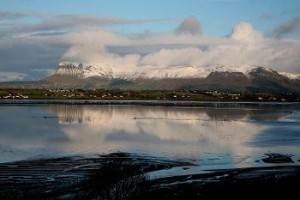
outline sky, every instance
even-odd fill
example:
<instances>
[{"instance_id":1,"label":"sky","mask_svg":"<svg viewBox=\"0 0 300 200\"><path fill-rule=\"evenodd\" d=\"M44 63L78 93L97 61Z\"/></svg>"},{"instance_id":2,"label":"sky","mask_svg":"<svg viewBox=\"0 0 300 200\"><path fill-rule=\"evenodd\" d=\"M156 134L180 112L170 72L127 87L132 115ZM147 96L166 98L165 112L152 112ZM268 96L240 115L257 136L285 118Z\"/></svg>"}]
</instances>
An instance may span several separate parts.
<instances>
[{"instance_id":1,"label":"sky","mask_svg":"<svg viewBox=\"0 0 300 200\"><path fill-rule=\"evenodd\" d=\"M38 80L53 73L61 61L81 62L87 64L111 67L115 73L142 71L149 72L156 67L175 69L182 66L190 66L203 70L212 65L224 65L229 66L233 69L241 69L247 65L259 65L269 67L275 70L292 73L300 73L300 0L151 0L147 1L135 0L64 0L0 0L0 81L27 80Z\"/></svg>"}]
</instances>

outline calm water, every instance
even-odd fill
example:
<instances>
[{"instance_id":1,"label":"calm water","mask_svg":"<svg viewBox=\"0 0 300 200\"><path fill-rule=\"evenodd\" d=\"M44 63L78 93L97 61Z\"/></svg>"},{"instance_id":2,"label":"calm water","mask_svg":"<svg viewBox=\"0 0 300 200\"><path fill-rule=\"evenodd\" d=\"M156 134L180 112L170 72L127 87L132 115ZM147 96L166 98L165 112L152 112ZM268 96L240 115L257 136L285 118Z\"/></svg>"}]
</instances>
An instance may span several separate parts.
<instances>
[{"instance_id":1,"label":"calm water","mask_svg":"<svg viewBox=\"0 0 300 200\"><path fill-rule=\"evenodd\" d=\"M122 151L167 157L192 160L202 166L213 167L238 167L260 165L256 160L260 158L266 153L272 153L291 154L296 162L300 159L300 111L295 108L280 109L276 108L203 108L132 106L80 105L52 105L44 106L0 106L0 162L9 162L18 160L78 155L84 155L88 156L109 153L117 151Z\"/></svg>"}]
</instances>

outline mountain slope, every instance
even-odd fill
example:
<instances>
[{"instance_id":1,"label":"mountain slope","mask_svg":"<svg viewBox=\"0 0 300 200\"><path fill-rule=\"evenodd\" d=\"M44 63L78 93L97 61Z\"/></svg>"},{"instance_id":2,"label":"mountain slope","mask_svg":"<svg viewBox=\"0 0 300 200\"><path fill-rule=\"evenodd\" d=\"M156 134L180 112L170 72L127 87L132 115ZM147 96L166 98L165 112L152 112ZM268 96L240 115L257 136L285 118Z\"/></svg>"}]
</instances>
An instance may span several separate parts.
<instances>
[{"instance_id":1,"label":"mountain slope","mask_svg":"<svg viewBox=\"0 0 300 200\"><path fill-rule=\"evenodd\" d=\"M159 90L211 90L234 91L241 92L245 91L256 92L300 92L300 75L274 71L274 70L260 66L228 67L219 65L202 68L187 66L163 68L157 67L145 70L139 69L133 72L129 71L127 72L114 74L114 71L107 67L77 63L61 62L54 74L37 82L7 83L0 83L0 87L5 88L16 88L22 86L22 88L81 88L85 89L102 88L112 89L115 88L132 89Z\"/></svg>"},{"instance_id":2,"label":"mountain slope","mask_svg":"<svg viewBox=\"0 0 300 200\"><path fill-rule=\"evenodd\" d=\"M251 81L252 84L251 84L250 88L254 90L260 90L262 89L268 91L292 91L299 90L298 86L296 85L299 85L299 81L291 79L273 70L264 68L262 67L258 67L249 72L249 77Z\"/></svg>"},{"instance_id":3,"label":"mountain slope","mask_svg":"<svg viewBox=\"0 0 300 200\"><path fill-rule=\"evenodd\" d=\"M258 66L248 66L236 68L219 65L203 68L190 67L154 68L149 71L142 71L128 72L120 74L114 74L112 69L108 67L104 67L64 62L59 64L55 74L43 80L43 82L53 87L97 88L117 88L140 89L170 89L174 90L183 89L206 90L249 91L292 92L300 92L300 79L298 75L285 73L280 73L271 69ZM244 69L239 71L234 69Z\"/></svg>"}]
</instances>

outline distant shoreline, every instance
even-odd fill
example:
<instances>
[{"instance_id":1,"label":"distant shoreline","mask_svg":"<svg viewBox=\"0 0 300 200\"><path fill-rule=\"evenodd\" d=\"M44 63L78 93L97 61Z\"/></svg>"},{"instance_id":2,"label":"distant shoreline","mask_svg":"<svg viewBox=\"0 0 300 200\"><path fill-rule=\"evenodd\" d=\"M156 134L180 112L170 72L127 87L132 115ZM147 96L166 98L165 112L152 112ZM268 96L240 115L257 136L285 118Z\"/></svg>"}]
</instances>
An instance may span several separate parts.
<instances>
[{"instance_id":1,"label":"distant shoreline","mask_svg":"<svg viewBox=\"0 0 300 200\"><path fill-rule=\"evenodd\" d=\"M0 105L41 105L54 104L77 105L134 105L157 106L178 106L197 107L202 107L200 106L208 107L216 107L220 106L220 107L224 106L241 105L249 106L253 105L264 106L300 106L300 102L270 102L264 101L266 102L258 101L183 101L161 100L101 100L81 99L77 99L73 100L69 99L19 99L15 100L9 99L0 99Z\"/></svg>"}]
</instances>

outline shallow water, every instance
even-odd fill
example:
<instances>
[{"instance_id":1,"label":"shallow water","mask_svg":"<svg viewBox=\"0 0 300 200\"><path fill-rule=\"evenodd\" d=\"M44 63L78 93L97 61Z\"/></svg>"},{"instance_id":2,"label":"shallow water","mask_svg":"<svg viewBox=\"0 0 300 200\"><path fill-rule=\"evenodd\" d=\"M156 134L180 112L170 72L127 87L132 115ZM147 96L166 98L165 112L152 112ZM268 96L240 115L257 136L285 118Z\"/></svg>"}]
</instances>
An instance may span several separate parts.
<instances>
[{"instance_id":1,"label":"shallow water","mask_svg":"<svg viewBox=\"0 0 300 200\"><path fill-rule=\"evenodd\" d=\"M84 155L88 156L111 153L118 151L143 154L189 160L205 169L243 167L250 167L260 165L268 165L258 161L267 153L273 153L288 154L293 156L294 164L299 164L300 154L300 113L298 108L256 107L241 107L207 108L146 106L74 105L36 105L24 106L11 105L7 106L0 106L0 163L29 159L47 158L76 155ZM192 168L188 170L198 170Z\"/></svg>"}]
</instances>

